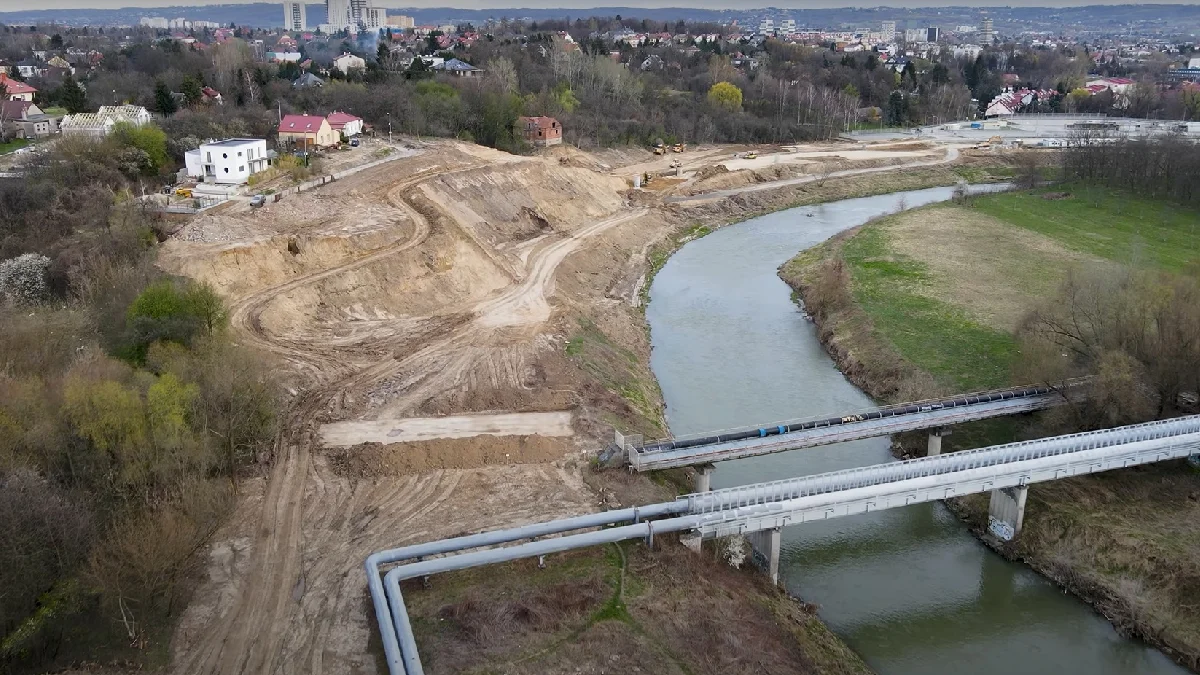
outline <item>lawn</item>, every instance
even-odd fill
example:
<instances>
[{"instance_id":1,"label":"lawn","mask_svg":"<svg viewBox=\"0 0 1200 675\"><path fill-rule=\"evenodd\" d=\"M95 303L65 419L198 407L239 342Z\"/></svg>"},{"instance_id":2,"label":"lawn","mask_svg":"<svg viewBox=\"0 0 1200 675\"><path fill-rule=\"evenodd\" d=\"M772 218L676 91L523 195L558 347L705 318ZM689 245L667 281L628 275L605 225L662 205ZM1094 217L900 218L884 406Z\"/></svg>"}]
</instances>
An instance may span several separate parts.
<instances>
[{"instance_id":1,"label":"lawn","mask_svg":"<svg viewBox=\"0 0 1200 675\"><path fill-rule=\"evenodd\" d=\"M962 308L932 297L931 288L937 282L926 264L895 252L890 245L887 230L880 225L865 229L845 243L841 254L850 268L855 302L869 315L876 330L896 347L904 358L960 392L1000 387L1008 383L1010 368L1017 354L1015 341L1010 334L987 326L975 320Z\"/></svg>"},{"instance_id":2,"label":"lawn","mask_svg":"<svg viewBox=\"0 0 1200 675\"><path fill-rule=\"evenodd\" d=\"M1200 271L1200 213L1159 200L1137 198L1133 195L1100 188L1068 186L1034 192L1017 192L985 196L974 200L974 207L987 214L1054 239L1070 248L1124 264L1158 267L1169 271L1195 274Z\"/></svg>"},{"instance_id":3,"label":"lawn","mask_svg":"<svg viewBox=\"0 0 1200 675\"><path fill-rule=\"evenodd\" d=\"M16 150L30 145L30 141L26 139L15 139L0 144L0 155L8 154Z\"/></svg>"}]
</instances>

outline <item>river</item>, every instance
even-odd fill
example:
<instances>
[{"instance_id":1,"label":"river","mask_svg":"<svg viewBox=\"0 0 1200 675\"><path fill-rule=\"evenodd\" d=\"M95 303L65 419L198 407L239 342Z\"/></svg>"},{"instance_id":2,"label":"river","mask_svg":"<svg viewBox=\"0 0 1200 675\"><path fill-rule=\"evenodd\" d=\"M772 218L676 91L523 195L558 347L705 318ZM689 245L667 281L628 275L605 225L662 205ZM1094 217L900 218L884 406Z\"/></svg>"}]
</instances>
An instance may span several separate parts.
<instances>
[{"instance_id":1,"label":"river","mask_svg":"<svg viewBox=\"0 0 1200 675\"><path fill-rule=\"evenodd\" d=\"M820 606L820 617L881 675L972 673L980 675L1186 673L1157 650L1119 636L1106 620L1026 567L1009 562L985 548L940 502L785 528L781 579L791 593ZM873 402L842 376L789 296L791 289L776 276L777 267L798 252L875 216L951 198L953 188L937 188L791 209L733 225L683 246L654 278L647 315L652 333L652 368L662 388L670 427L676 435L856 410ZM880 438L717 464L712 486L718 488L890 461L889 440Z\"/></svg>"}]
</instances>

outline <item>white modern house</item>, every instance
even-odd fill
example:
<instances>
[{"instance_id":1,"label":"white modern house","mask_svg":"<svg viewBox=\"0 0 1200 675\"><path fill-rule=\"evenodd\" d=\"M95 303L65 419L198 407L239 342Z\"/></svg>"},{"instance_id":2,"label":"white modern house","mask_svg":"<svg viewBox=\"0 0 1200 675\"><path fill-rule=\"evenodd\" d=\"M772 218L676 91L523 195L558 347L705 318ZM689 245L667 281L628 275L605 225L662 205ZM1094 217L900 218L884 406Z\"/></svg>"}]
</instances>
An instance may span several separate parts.
<instances>
[{"instance_id":1,"label":"white modern house","mask_svg":"<svg viewBox=\"0 0 1200 675\"><path fill-rule=\"evenodd\" d=\"M344 53L333 60L333 66L344 73L348 73L353 69L366 69L366 63L364 59L349 53Z\"/></svg>"},{"instance_id":2,"label":"white modern house","mask_svg":"<svg viewBox=\"0 0 1200 675\"><path fill-rule=\"evenodd\" d=\"M185 165L188 176L209 183L232 185L244 184L252 174L265 170L269 162L266 141L262 139L234 138L218 141L213 141L202 144L198 149L185 153Z\"/></svg>"}]
</instances>

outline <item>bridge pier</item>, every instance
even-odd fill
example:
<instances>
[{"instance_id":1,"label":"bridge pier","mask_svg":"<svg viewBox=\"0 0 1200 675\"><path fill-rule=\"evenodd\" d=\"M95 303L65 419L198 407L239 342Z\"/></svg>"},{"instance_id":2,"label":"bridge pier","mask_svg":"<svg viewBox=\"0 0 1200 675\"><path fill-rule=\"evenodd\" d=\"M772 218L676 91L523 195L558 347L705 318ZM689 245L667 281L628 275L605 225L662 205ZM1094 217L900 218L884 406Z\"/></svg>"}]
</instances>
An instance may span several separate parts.
<instances>
[{"instance_id":1,"label":"bridge pier","mask_svg":"<svg viewBox=\"0 0 1200 675\"><path fill-rule=\"evenodd\" d=\"M694 483L694 492L699 493L711 491L711 483L712 475L715 469L714 464L703 464L695 467L696 475Z\"/></svg>"},{"instance_id":2,"label":"bridge pier","mask_svg":"<svg viewBox=\"0 0 1200 675\"><path fill-rule=\"evenodd\" d=\"M942 437L952 434L950 429L946 427L939 427L929 430L927 448L927 456L936 456L941 454L941 449Z\"/></svg>"},{"instance_id":3,"label":"bridge pier","mask_svg":"<svg viewBox=\"0 0 1200 675\"><path fill-rule=\"evenodd\" d=\"M679 542L687 548L698 554L702 549L702 534L696 531L682 533L679 537Z\"/></svg>"},{"instance_id":4,"label":"bridge pier","mask_svg":"<svg viewBox=\"0 0 1200 675\"><path fill-rule=\"evenodd\" d=\"M992 491L989 505L988 528L993 535L1004 541L1011 541L1019 535L1022 526L1028 491L1028 486L1016 486Z\"/></svg>"},{"instance_id":5,"label":"bridge pier","mask_svg":"<svg viewBox=\"0 0 1200 675\"><path fill-rule=\"evenodd\" d=\"M781 528L777 527L750 533L746 537L751 546L753 560L758 567L768 574L773 585L779 585L779 571L781 551Z\"/></svg>"}]
</instances>

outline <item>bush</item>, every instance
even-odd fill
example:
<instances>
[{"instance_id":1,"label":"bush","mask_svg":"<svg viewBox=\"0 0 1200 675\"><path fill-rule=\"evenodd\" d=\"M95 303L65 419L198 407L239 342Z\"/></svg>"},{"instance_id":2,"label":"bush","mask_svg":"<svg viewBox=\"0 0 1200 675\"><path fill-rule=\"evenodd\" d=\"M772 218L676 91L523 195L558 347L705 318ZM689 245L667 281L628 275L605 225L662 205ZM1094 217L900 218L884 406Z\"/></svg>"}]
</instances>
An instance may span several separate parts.
<instances>
[{"instance_id":1,"label":"bush","mask_svg":"<svg viewBox=\"0 0 1200 675\"><path fill-rule=\"evenodd\" d=\"M167 341L189 346L198 334L209 334L223 327L227 318L223 303L210 286L191 282L182 283L166 280L151 284L135 299L126 312L126 334L124 342L117 350L118 356L139 364L144 361L147 348L156 341Z\"/></svg>"},{"instance_id":2,"label":"bush","mask_svg":"<svg viewBox=\"0 0 1200 675\"><path fill-rule=\"evenodd\" d=\"M46 300L48 296L47 276L51 263L49 258L39 254L27 253L15 258L0 262L0 293L8 302L19 305L31 305L38 304Z\"/></svg>"},{"instance_id":3,"label":"bush","mask_svg":"<svg viewBox=\"0 0 1200 675\"><path fill-rule=\"evenodd\" d=\"M141 171L144 175L153 175L167 165L169 158L166 134L159 128L151 125L137 126L122 122L115 124L109 138L110 142L127 149L136 149L145 154L146 159Z\"/></svg>"}]
</instances>

